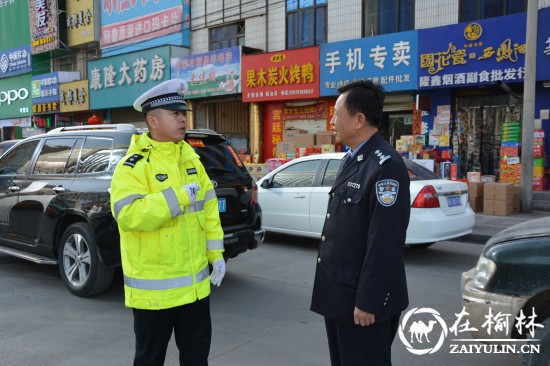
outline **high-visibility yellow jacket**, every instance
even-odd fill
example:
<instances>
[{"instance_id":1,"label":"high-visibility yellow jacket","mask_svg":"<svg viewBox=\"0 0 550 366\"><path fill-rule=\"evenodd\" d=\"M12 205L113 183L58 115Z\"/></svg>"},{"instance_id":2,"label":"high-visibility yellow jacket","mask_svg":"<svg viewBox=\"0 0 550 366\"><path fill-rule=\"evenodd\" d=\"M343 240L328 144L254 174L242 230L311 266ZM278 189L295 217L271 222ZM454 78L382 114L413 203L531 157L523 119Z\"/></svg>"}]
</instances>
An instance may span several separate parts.
<instances>
[{"instance_id":1,"label":"high-visibility yellow jacket","mask_svg":"<svg viewBox=\"0 0 550 366\"><path fill-rule=\"evenodd\" d=\"M116 167L111 184L111 209L119 228L126 306L141 309L164 309L191 303L210 295L209 271L208 264L223 257L223 232L220 221L217 200L213 185L197 155L186 142L156 142L147 134L133 136L127 155ZM183 186L196 182L200 187L194 204L190 206L190 199Z\"/></svg>"}]
</instances>

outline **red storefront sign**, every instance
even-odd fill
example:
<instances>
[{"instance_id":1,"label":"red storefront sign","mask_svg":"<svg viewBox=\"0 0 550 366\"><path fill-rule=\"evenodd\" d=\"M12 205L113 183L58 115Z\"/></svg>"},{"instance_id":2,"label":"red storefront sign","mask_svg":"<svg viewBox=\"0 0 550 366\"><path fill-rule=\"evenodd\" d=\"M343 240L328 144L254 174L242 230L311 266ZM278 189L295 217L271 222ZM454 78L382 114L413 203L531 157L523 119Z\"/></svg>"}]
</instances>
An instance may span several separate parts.
<instances>
[{"instance_id":1,"label":"red storefront sign","mask_svg":"<svg viewBox=\"0 0 550 366\"><path fill-rule=\"evenodd\" d=\"M242 55L242 94L244 102L272 101L279 100L308 99L315 99L319 97L319 47L308 48L252 55Z\"/></svg>"}]
</instances>

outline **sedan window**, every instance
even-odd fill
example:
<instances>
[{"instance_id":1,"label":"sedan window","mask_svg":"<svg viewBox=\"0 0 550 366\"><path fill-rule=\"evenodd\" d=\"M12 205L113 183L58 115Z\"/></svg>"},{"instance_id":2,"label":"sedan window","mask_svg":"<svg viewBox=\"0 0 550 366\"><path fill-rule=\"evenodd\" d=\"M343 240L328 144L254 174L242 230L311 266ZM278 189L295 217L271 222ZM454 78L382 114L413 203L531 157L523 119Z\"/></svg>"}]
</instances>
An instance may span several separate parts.
<instances>
[{"instance_id":1,"label":"sedan window","mask_svg":"<svg viewBox=\"0 0 550 366\"><path fill-rule=\"evenodd\" d=\"M342 159L330 159L322 181L321 186L326 187L332 187L334 183L339 169L342 162Z\"/></svg>"},{"instance_id":2,"label":"sedan window","mask_svg":"<svg viewBox=\"0 0 550 366\"><path fill-rule=\"evenodd\" d=\"M14 174L19 175L26 174L29 168L33 154L40 140L34 140L20 145L16 148L7 153L3 158L0 163L0 175L12 175Z\"/></svg>"},{"instance_id":3,"label":"sedan window","mask_svg":"<svg viewBox=\"0 0 550 366\"><path fill-rule=\"evenodd\" d=\"M273 188L292 187L312 187L313 181L321 163L321 160L310 160L294 164L274 175L273 180Z\"/></svg>"}]
</instances>

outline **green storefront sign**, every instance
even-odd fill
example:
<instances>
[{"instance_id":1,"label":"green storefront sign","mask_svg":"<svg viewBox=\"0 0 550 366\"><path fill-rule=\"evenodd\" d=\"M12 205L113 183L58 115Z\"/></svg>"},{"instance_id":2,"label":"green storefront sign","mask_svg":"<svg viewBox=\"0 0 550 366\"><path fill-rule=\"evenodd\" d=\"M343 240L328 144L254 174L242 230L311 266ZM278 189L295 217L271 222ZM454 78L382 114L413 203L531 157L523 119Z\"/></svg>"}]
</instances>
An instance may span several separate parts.
<instances>
[{"instance_id":1,"label":"green storefront sign","mask_svg":"<svg viewBox=\"0 0 550 366\"><path fill-rule=\"evenodd\" d=\"M32 115L32 102L31 89L32 75L30 73L22 75L0 79L0 119L9 118L23 117Z\"/></svg>"},{"instance_id":2,"label":"green storefront sign","mask_svg":"<svg viewBox=\"0 0 550 366\"><path fill-rule=\"evenodd\" d=\"M0 43L0 51L11 49L30 44L30 27L28 1L20 0L15 1L0 1L0 34L2 39Z\"/></svg>"}]
</instances>

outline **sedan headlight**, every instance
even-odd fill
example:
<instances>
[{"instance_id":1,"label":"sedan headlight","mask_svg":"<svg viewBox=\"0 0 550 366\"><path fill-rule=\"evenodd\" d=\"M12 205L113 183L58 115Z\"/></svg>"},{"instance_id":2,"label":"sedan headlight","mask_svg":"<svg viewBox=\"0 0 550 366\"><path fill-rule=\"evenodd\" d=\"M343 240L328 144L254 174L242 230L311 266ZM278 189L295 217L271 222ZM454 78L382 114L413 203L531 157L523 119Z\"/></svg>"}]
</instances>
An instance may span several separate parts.
<instances>
[{"instance_id":1,"label":"sedan headlight","mask_svg":"<svg viewBox=\"0 0 550 366\"><path fill-rule=\"evenodd\" d=\"M495 272L497 267L495 262L481 255L476 266L476 269L474 277L474 286L479 287L477 288L485 289Z\"/></svg>"}]
</instances>

